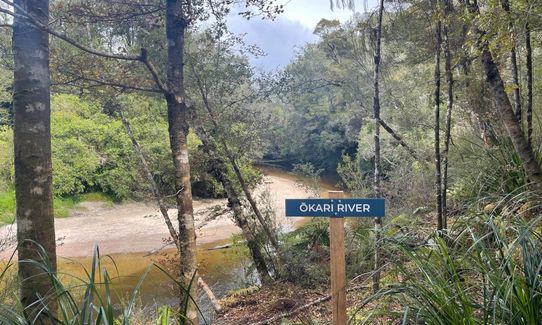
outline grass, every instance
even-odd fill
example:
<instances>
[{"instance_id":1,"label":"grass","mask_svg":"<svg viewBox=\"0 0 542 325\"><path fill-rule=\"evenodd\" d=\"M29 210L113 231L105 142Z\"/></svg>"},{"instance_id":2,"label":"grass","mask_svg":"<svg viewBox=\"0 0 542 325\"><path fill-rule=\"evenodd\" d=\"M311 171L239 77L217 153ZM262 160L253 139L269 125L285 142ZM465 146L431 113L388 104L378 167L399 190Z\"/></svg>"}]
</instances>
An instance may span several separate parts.
<instances>
[{"instance_id":1,"label":"grass","mask_svg":"<svg viewBox=\"0 0 542 325\"><path fill-rule=\"evenodd\" d=\"M81 194L76 197L79 203L80 202L104 202L109 204L113 204L114 200L109 196L103 193L99 192L92 192L90 193L85 193Z\"/></svg>"},{"instance_id":2,"label":"grass","mask_svg":"<svg viewBox=\"0 0 542 325\"><path fill-rule=\"evenodd\" d=\"M403 279L385 286L368 300L379 303L387 315L395 314L398 322L402 319L402 324L423 324L434 325L462 324L466 325L515 324L529 325L542 324L542 254L540 250L542 243L540 231L542 216L530 221L523 220L513 212L509 215L493 215L486 218L469 218L469 225L457 231L453 236L445 237L435 234L425 244L414 246L399 242L391 243L397 245L404 261L396 266ZM386 309L386 305L400 306L391 310ZM391 298L394 303L390 304L384 298Z\"/></svg>"},{"instance_id":3,"label":"grass","mask_svg":"<svg viewBox=\"0 0 542 325\"><path fill-rule=\"evenodd\" d=\"M109 205L113 205L113 199L105 194L101 193L86 193L71 197L55 197L53 201L55 218L64 218L69 217L71 210L77 207L80 202L103 202ZM0 225L13 223L15 219L15 212L16 208L15 197L15 189L10 189L0 193Z\"/></svg>"},{"instance_id":4,"label":"grass","mask_svg":"<svg viewBox=\"0 0 542 325\"><path fill-rule=\"evenodd\" d=\"M15 190L9 190L5 192L0 192L0 224L5 224L12 223L15 218Z\"/></svg>"},{"instance_id":5,"label":"grass","mask_svg":"<svg viewBox=\"0 0 542 325\"><path fill-rule=\"evenodd\" d=\"M107 270L102 263L102 258L111 259L110 256L100 256L99 249L95 248L90 269L85 269L86 276L82 278L74 277L67 274L57 274L51 271L51 264L45 252L41 246L34 242L29 241L34 246L40 256L39 260L25 260L18 262L31 265L35 269L40 270L50 283L53 289L25 311L19 302L10 303L5 301L0 301L0 324L13 325L25 325L45 323L55 325L118 325L141 324L137 317L137 308L136 304L141 286L149 272L155 267L173 280L179 289L184 288L180 282L163 270L160 266L153 264L149 265L130 294L128 299L118 306L114 304L114 291L112 285L119 278L111 275L117 270ZM186 317L189 300L195 302L191 296L187 295L181 303L180 310L165 306L161 307L152 317L155 321L151 323L164 325L177 324L192 324ZM10 271L16 268L17 261L10 259L0 270L0 287L10 280ZM73 278L74 284L67 286L59 279L67 276ZM51 316L50 306L56 306L56 319ZM195 305L203 321L206 325L207 322L197 304ZM190 292L190 286L194 284L195 274L187 289L182 291ZM33 315L30 319L28 314Z\"/></svg>"}]
</instances>

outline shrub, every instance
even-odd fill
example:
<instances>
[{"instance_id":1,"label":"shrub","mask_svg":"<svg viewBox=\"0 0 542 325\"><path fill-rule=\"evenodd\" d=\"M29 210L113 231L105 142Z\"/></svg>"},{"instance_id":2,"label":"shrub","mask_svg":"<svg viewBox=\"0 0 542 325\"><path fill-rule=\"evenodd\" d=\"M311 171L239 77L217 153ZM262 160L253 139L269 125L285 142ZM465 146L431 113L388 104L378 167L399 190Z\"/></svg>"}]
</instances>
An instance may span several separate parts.
<instances>
[{"instance_id":1,"label":"shrub","mask_svg":"<svg viewBox=\"0 0 542 325\"><path fill-rule=\"evenodd\" d=\"M404 322L431 324L542 324L542 261L540 228L541 216L527 224L518 218L506 221L501 218L507 217L494 215L477 224L477 218L469 218L472 225L458 229L456 238L444 238L437 234L431 237L426 245L416 246L397 244L405 259L404 263L398 266L402 281L389 285L368 300L377 300L393 297L394 303L389 305L399 305L402 311L388 310L388 314L394 314Z\"/></svg>"}]
</instances>

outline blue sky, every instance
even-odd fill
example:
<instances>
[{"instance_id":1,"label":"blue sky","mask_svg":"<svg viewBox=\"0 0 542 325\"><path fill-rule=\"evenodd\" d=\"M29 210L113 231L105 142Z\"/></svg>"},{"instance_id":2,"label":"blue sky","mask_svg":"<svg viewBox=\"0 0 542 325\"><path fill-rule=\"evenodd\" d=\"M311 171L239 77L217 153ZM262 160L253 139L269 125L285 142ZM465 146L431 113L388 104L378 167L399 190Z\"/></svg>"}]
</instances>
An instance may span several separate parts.
<instances>
[{"instance_id":1,"label":"blue sky","mask_svg":"<svg viewBox=\"0 0 542 325\"><path fill-rule=\"evenodd\" d=\"M246 34L245 39L246 43L256 45L265 52L267 56L256 58L251 58L251 63L257 70L270 71L279 69L289 63L295 56L296 51L307 43L316 41L317 37L312 33L316 25L322 18L331 19L337 19L343 22L347 21L354 13L350 10L336 8L332 11L328 0L284 0L277 2L284 4L284 13L273 21L256 18L248 21L240 16L231 16L228 21L228 25L231 31L237 34ZM355 3L357 11L363 11L363 0L357 0ZM376 0L368 0L368 7L371 8L376 4Z\"/></svg>"}]
</instances>

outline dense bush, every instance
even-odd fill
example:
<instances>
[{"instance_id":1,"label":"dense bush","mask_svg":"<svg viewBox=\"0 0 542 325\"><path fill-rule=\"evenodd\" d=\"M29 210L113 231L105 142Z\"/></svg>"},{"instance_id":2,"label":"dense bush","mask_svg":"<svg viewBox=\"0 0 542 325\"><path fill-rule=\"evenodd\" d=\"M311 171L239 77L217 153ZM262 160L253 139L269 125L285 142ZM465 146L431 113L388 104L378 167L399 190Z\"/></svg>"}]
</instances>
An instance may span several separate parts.
<instances>
[{"instance_id":1,"label":"dense bush","mask_svg":"<svg viewBox=\"0 0 542 325\"><path fill-rule=\"evenodd\" d=\"M389 274L397 274L397 282L392 282L365 302L377 301L378 306L372 318L362 317L366 323L372 323L382 315L402 319L403 323L424 324L540 324L542 320L542 255L539 248L542 244L541 229L542 217L539 216L540 206L532 203L528 209L516 209L518 196L525 201L530 201L530 194L524 193L502 203L497 211L503 211L489 216L480 215L476 216L464 215L465 222L458 221L447 237L434 233L426 242L413 245L404 241L395 241L393 245L398 248L395 260L395 270Z\"/></svg>"},{"instance_id":2,"label":"dense bush","mask_svg":"<svg viewBox=\"0 0 542 325\"><path fill-rule=\"evenodd\" d=\"M127 198L132 190L137 189L138 179L137 169L134 164L135 160L131 146L120 121L112 119L101 111L98 106L84 101L74 96L60 95L54 97L52 103L52 140L53 152L53 183L55 195L62 196L73 195L91 190L103 191L119 199Z\"/></svg>"},{"instance_id":3,"label":"dense bush","mask_svg":"<svg viewBox=\"0 0 542 325\"><path fill-rule=\"evenodd\" d=\"M146 196L148 191L147 183L140 172L140 162L134 154L132 146L121 122L114 113L108 112L99 104L90 102L73 95L55 95L52 100L51 132L52 136L53 184L55 196L60 197L72 196L87 192L103 192L118 200L136 196ZM170 152L165 109L161 101L146 97L127 96L122 99L121 104L131 124L134 133L148 161L155 179L166 195L174 193L174 171ZM201 147L201 141L191 132L188 139L194 195L204 197L223 197L222 186L208 174L207 158ZM0 192L9 190L13 184L13 156L12 129L3 125L0 129ZM250 167L250 161L243 159L238 160L250 184L255 184L259 179L258 173ZM232 179L236 178L231 170Z\"/></svg>"}]
</instances>

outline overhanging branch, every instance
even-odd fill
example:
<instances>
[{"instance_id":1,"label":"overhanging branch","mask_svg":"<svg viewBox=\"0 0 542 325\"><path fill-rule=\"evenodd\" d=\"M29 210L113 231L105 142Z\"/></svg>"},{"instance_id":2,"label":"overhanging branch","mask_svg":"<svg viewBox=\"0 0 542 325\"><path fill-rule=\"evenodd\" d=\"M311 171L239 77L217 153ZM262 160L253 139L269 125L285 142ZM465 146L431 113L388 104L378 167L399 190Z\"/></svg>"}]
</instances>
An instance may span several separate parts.
<instances>
[{"instance_id":1,"label":"overhanging branch","mask_svg":"<svg viewBox=\"0 0 542 325\"><path fill-rule=\"evenodd\" d=\"M158 88L165 94L169 94L170 92L166 84L163 83L159 77L157 72L153 64L148 59L147 53L146 49L142 48L140 55L127 55L105 52L97 50L79 43L65 34L55 31L29 14L20 6L8 0L0 0L0 2L3 2L16 9L17 9L17 13L6 9L0 8L0 12L1 12L16 18L28 19L33 25L62 40L82 51L98 56L111 59L115 59L127 61L137 61L144 64L151 75Z\"/></svg>"}]
</instances>

